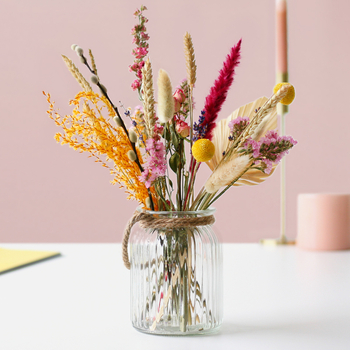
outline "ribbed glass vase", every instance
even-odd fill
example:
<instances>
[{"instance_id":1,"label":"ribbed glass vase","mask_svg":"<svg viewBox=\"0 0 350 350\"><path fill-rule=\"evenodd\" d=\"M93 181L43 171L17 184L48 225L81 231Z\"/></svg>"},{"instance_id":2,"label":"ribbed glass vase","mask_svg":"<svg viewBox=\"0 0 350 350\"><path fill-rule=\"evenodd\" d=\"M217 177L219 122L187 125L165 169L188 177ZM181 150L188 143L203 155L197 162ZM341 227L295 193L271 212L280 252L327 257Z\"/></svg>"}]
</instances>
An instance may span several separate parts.
<instances>
[{"instance_id":1,"label":"ribbed glass vase","mask_svg":"<svg viewBox=\"0 0 350 350\"><path fill-rule=\"evenodd\" d=\"M186 227L170 228L168 223L167 227L146 229L136 226L130 237L131 287L131 318L133 326L140 331L153 334L170 335L184 335L205 334L217 329L222 322L223 310L222 249L211 225ZM157 212L147 211L145 212L159 219L164 218L171 219L213 216L215 209L211 208L203 211L189 212Z\"/></svg>"}]
</instances>

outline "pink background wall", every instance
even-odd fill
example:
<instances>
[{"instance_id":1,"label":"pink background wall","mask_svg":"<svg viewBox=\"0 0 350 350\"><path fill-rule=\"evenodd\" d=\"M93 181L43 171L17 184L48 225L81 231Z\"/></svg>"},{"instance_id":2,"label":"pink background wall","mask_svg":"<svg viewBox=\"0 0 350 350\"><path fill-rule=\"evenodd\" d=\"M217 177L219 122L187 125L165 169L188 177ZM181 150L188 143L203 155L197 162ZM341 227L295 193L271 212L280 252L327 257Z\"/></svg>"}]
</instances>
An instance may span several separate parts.
<instances>
[{"instance_id":1,"label":"pink background wall","mask_svg":"<svg viewBox=\"0 0 350 350\"><path fill-rule=\"evenodd\" d=\"M132 60L130 28L135 24L133 13L141 1L85 1L1 0L0 5L1 46L0 65L1 69L0 186L0 242L114 242L120 240L126 222L133 212L137 203L126 201L123 191L109 185L110 173L91 160L67 147L59 146L52 137L58 130L45 113L47 106L42 90L50 92L63 113L69 113L68 101L80 90L65 66L59 54L65 54L77 63L82 72L87 73L69 46L74 43L94 52L100 75L114 101L122 100L127 107L138 104L137 95L128 88L134 77L127 69ZM349 184L350 166L349 153L350 119L348 109L350 72L349 68L350 56L348 26L349 1L324 0L289 1L290 80L296 86L297 96L287 120L287 131L300 142L287 158L288 235L292 237L296 235L296 197L299 192L350 192ZM198 78L195 93L198 115L204 100L230 47L243 37L241 66L237 69L236 80L221 114L222 119L239 106L263 95L269 96L274 85L275 49L274 0L254 1L218 0L209 2L181 0L174 1L148 0L145 4L148 8L151 58L154 72L162 68L168 71L175 86L185 75L182 38L185 31L189 31L193 37L198 68ZM224 240L230 242L252 242L265 237L276 237L279 233L279 172L259 187L233 189L217 203L217 226ZM207 170L198 180L203 182L208 174Z\"/></svg>"}]
</instances>

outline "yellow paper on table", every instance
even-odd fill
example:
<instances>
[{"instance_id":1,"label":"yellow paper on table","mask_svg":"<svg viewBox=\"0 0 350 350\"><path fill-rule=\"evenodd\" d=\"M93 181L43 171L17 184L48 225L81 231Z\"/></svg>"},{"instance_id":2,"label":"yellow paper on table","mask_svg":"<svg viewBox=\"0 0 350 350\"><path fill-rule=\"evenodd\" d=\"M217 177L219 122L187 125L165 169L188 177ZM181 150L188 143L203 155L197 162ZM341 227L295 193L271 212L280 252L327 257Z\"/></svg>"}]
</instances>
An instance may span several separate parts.
<instances>
[{"instance_id":1,"label":"yellow paper on table","mask_svg":"<svg viewBox=\"0 0 350 350\"><path fill-rule=\"evenodd\" d=\"M37 262L56 256L61 254L58 252L33 251L27 250L19 250L0 248L0 274L11 270L31 264Z\"/></svg>"}]
</instances>

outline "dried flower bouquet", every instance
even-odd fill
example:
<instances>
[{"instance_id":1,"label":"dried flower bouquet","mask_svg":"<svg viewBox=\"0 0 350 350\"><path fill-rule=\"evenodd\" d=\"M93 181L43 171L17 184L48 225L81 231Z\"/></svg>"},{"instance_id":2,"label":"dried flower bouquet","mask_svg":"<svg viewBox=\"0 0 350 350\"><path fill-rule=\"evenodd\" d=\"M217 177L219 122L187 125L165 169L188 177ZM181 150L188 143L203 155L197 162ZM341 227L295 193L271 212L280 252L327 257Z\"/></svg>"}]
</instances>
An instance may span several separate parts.
<instances>
[{"instance_id":1,"label":"dried flower bouquet","mask_svg":"<svg viewBox=\"0 0 350 350\"><path fill-rule=\"evenodd\" d=\"M264 181L271 175L282 158L297 142L290 136L278 136L276 104L281 103L288 104L292 102L295 94L293 86L286 83L276 86L270 98L262 97L237 109L227 118L217 122L218 115L234 80L235 70L240 61L241 41L232 47L206 99L198 120L194 122L194 106L193 99L196 80L196 64L194 47L190 33L184 35L184 47L187 78L174 90L167 72L161 69L158 73L156 99L151 62L147 57L149 36L146 31L147 18L143 15L147 7L143 6L134 13L139 23L132 28L133 41L137 47L133 50L134 62L129 67L136 77L131 86L137 93L142 105L132 110L114 104L98 73L93 53L89 50L90 64L81 47L72 44L73 49L92 75L90 81L99 92L94 92L90 84L70 59L63 55L64 62L82 89L70 103L73 107L73 113L64 117L58 114L49 94L45 94L50 105L48 114L64 131L55 135L57 141L81 152L87 152L113 174L112 184L118 184L126 190L129 198L138 201L143 209L152 210L158 213L136 212L127 225L122 244L124 265L131 270L131 316L134 327L147 333L166 334L195 334L209 332L222 323L222 265L220 246L211 225L215 221L212 209L206 210L232 186L256 185ZM213 171L200 191L195 192L196 176L203 161ZM144 231L131 238L131 260L128 255L128 241L132 226L139 221Z\"/></svg>"},{"instance_id":2,"label":"dried flower bouquet","mask_svg":"<svg viewBox=\"0 0 350 350\"><path fill-rule=\"evenodd\" d=\"M133 51L134 63L128 68L135 73L136 78L130 87L137 92L142 105L135 108L133 112L122 105L118 108L112 101L97 71L95 58L89 49L90 65L81 47L72 44L73 49L92 75L89 81L98 88L98 92L94 92L90 84L70 59L63 55L63 60L82 89L70 103L73 107L73 114L62 117L56 112L50 94L45 94L50 105L48 114L64 131L55 135L56 141L83 152L87 152L105 167L109 169L114 178L111 182L125 188L129 199L137 200L144 209L159 211L193 211L206 209L211 205L232 186L255 185L265 181L274 171L276 166L280 161L297 142L290 136L279 136L275 130L277 126L276 103L290 104L294 98L294 87L286 82L276 87L274 93L270 98L262 97L236 110L227 118L217 123L217 118L234 78L236 68L239 64L241 47L241 40L231 49L206 99L198 120L194 123L194 107L193 98L196 79L196 63L193 43L190 33L184 35L184 47L187 76L174 91L168 73L161 69L157 78L158 94L155 98L152 66L148 58L149 38L145 26L148 20L144 15L145 5L134 13L139 23L132 28L133 42L136 46ZM196 174L204 161L213 172L199 192L195 193ZM187 144L190 150L186 154Z\"/></svg>"}]
</instances>

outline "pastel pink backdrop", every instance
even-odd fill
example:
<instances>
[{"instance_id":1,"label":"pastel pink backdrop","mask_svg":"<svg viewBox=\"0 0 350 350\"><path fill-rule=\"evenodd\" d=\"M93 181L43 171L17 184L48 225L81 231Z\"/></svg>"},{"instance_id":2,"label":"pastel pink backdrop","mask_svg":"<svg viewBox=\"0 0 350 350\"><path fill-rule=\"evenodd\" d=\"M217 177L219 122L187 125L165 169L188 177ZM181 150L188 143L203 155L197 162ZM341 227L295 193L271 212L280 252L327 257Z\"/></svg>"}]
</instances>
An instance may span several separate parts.
<instances>
[{"instance_id":1,"label":"pastel pink backdrop","mask_svg":"<svg viewBox=\"0 0 350 350\"><path fill-rule=\"evenodd\" d=\"M58 130L46 114L47 105L41 90L49 91L62 113L69 112L68 102L79 91L79 87L65 67L60 55L65 54L74 60L84 74L89 75L69 46L75 42L85 49L91 48L95 55L100 75L114 102L121 100L127 107L138 104L137 96L129 87L134 77L127 69L132 60L130 28L135 24L133 13L142 1L85 1L2 0L0 4L1 61L0 194L0 242L120 242L124 226L136 207L136 202L127 201L123 192L110 184L109 172L87 157L56 143L53 137ZM350 118L347 110L350 54L347 26L350 3L346 1L316 0L300 1L289 1L289 62L290 80L296 87L297 97L287 118L287 131L298 140L299 144L287 158L287 233L291 238L296 236L296 199L299 192L350 192L349 181L350 168L349 154ZM150 0L143 3L149 8L150 55L155 73L161 68L168 71L175 86L185 75L182 38L185 31L192 33L198 67L198 78L195 93L197 115L230 47L242 38L242 57L233 86L220 116L225 118L237 107L263 95L269 96L275 83L275 0L259 1L218 0L210 2L181 0L173 1ZM225 242L254 242L267 237L277 237L279 233L279 172L259 187L233 189L217 203L217 226ZM199 177L199 183L209 175L207 171Z\"/></svg>"}]
</instances>

